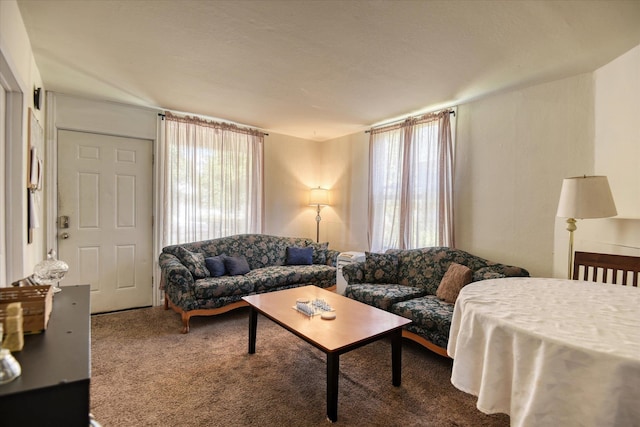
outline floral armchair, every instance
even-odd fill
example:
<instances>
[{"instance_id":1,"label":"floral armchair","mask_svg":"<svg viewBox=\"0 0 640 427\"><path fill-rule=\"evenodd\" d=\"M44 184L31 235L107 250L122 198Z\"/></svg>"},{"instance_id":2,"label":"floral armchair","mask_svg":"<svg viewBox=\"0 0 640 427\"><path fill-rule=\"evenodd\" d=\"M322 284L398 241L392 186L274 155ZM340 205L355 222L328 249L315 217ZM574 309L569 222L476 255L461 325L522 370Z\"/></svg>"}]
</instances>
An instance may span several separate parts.
<instances>
[{"instance_id":1,"label":"floral armchair","mask_svg":"<svg viewBox=\"0 0 640 427\"><path fill-rule=\"evenodd\" d=\"M435 352L445 356L454 304L452 300L446 301L438 297L439 290L452 265L465 267L468 272L466 283L512 276L529 276L528 271L522 268L498 263L484 259L461 250L447 247L431 247L407 250L390 249L384 254L366 253L366 261L344 265L342 273L347 283L345 296L394 313L412 320L403 332L403 336L414 340Z\"/></svg>"}]
</instances>

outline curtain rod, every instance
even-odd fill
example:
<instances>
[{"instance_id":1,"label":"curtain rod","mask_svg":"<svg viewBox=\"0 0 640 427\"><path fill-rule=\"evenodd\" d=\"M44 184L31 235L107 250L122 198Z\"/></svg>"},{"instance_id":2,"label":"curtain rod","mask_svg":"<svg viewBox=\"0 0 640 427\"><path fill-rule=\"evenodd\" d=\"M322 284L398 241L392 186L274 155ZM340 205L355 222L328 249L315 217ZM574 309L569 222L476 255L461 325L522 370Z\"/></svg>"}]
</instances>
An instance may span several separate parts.
<instances>
[{"instance_id":1,"label":"curtain rod","mask_svg":"<svg viewBox=\"0 0 640 427\"><path fill-rule=\"evenodd\" d=\"M162 113L158 113L158 116L161 117L162 120L165 120L166 114ZM265 136L269 136L269 134L264 132L261 133ZM250 129L250 126L243 126L245 127L249 127Z\"/></svg>"},{"instance_id":2,"label":"curtain rod","mask_svg":"<svg viewBox=\"0 0 640 427\"><path fill-rule=\"evenodd\" d=\"M427 113L417 116L409 116L402 119L397 120L380 125L379 127L384 127L403 122L409 119L423 116L429 114L435 114L433 113ZM450 116L452 114L455 118L455 114L456 115L454 110L450 109L449 112ZM370 133L371 129L365 131L365 133ZM445 110L441 110L441 111L445 111L446 109Z\"/></svg>"}]
</instances>

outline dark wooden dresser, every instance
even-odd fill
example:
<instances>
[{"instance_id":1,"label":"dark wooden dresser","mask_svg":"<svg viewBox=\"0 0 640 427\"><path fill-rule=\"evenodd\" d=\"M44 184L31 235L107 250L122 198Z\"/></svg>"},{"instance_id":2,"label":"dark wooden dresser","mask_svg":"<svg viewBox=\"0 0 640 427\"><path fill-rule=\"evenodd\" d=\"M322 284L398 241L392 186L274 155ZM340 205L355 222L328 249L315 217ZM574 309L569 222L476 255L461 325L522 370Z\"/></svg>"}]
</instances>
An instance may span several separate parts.
<instances>
[{"instance_id":1,"label":"dark wooden dresser","mask_svg":"<svg viewBox=\"0 0 640 427\"><path fill-rule=\"evenodd\" d=\"M22 367L22 375L9 383L0 385L0 426L88 426L90 405L90 289L89 285L62 287L62 291L54 295L53 307L47 329L39 334L25 336L23 351L12 353Z\"/></svg>"}]
</instances>

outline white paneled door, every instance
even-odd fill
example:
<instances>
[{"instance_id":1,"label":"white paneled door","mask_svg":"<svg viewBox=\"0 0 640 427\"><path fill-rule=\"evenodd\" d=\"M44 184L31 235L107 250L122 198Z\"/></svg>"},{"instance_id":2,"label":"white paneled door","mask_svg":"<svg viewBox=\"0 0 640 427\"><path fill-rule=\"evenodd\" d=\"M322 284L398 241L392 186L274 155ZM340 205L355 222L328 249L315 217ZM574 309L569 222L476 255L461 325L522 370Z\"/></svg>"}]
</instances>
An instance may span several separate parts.
<instances>
[{"instance_id":1,"label":"white paneled door","mask_svg":"<svg viewBox=\"0 0 640 427\"><path fill-rule=\"evenodd\" d=\"M59 258L69 264L69 271L60 285L91 284L91 312L95 313L152 305L152 150L152 141L73 131L60 130L58 134L58 214L57 229Z\"/></svg>"}]
</instances>

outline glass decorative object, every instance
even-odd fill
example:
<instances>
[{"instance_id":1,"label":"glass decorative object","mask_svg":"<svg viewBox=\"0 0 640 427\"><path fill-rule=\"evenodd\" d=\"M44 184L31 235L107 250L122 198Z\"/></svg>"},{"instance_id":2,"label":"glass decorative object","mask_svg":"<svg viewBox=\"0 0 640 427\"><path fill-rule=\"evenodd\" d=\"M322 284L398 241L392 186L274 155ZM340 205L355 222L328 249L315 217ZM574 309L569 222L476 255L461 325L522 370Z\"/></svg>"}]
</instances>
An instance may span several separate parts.
<instances>
[{"instance_id":1,"label":"glass decorative object","mask_svg":"<svg viewBox=\"0 0 640 427\"><path fill-rule=\"evenodd\" d=\"M8 349L0 348L0 384L8 383L16 378L21 375L21 366L13 356Z\"/></svg>"},{"instance_id":2,"label":"glass decorative object","mask_svg":"<svg viewBox=\"0 0 640 427\"><path fill-rule=\"evenodd\" d=\"M36 265L34 269L33 280L37 285L50 285L54 286L54 291L59 293L60 289L58 283L65 275L68 270L68 264L63 261L56 259L56 253L52 248L48 253L47 259L42 261Z\"/></svg>"}]
</instances>

